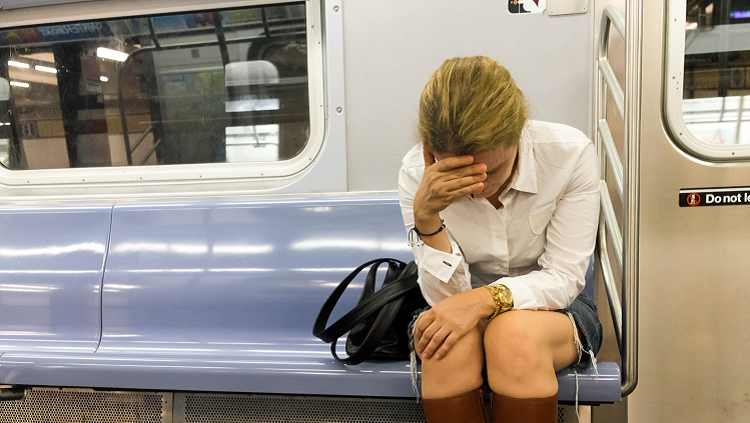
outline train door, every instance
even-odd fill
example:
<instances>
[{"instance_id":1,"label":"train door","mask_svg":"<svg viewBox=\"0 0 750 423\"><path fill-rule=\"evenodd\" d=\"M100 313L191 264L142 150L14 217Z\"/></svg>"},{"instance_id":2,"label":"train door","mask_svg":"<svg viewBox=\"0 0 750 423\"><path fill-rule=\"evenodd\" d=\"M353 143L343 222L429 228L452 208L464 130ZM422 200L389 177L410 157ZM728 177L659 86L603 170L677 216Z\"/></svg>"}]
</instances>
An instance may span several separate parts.
<instances>
[{"instance_id":1,"label":"train door","mask_svg":"<svg viewBox=\"0 0 750 423\"><path fill-rule=\"evenodd\" d=\"M641 385L631 401L632 421L746 421L750 415L750 391L747 376L750 372L750 362L747 358L750 292L747 282L749 276L750 206L746 193L750 182L750 136L746 72L750 62L749 30L750 2L734 0L690 1L643 1L643 71L641 120L640 283L641 309L640 313Z\"/></svg>"},{"instance_id":2,"label":"train door","mask_svg":"<svg viewBox=\"0 0 750 423\"><path fill-rule=\"evenodd\" d=\"M611 3L625 13L625 53L612 60L622 60L616 79L624 83L624 120L609 112L604 118L616 130L611 152L625 163L621 182L611 173L613 165L604 158L604 167L609 173L607 193L622 193L625 202L613 201L617 219L610 222L621 230L624 256L612 266L623 272L623 297L632 294L636 307L623 306L623 341L628 333L636 339L635 355L624 350L623 367L632 359L637 367L637 387L627 401L628 421L732 422L747 421L750 411L750 392L747 381L750 365L747 359L750 291L745 282L750 274L748 255L750 204L750 137L747 69L750 64L750 40L747 27L750 17L750 2L737 0L679 0L633 1L597 1L596 11L600 17ZM618 107L609 90L604 102L612 110ZM628 286L628 277L638 280L636 287ZM635 326L627 322L635 316Z\"/></svg>"}]
</instances>

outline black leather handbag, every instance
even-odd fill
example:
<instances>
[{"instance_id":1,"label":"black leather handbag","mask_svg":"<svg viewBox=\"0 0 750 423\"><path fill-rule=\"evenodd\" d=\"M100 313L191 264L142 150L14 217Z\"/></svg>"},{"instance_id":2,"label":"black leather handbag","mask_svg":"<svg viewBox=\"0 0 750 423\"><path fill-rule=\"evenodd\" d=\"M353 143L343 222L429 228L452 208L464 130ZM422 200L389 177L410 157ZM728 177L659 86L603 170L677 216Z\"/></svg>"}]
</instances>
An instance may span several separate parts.
<instances>
[{"instance_id":1,"label":"black leather handbag","mask_svg":"<svg viewBox=\"0 0 750 423\"><path fill-rule=\"evenodd\" d=\"M427 306L417 283L417 266L413 261L407 264L399 260L383 258L370 261L361 265L347 276L336 288L323 305L313 327L313 335L331 345L331 352L336 359L346 364L355 365L367 359L386 360L406 360L410 356L408 328L414 311ZM332 311L344 291L360 272L370 266L365 279L363 291L356 307L327 328L325 327ZM375 293L376 279L378 267L386 262L389 267L381 288ZM348 357L339 357L336 352L336 341L347 332L346 352Z\"/></svg>"}]
</instances>

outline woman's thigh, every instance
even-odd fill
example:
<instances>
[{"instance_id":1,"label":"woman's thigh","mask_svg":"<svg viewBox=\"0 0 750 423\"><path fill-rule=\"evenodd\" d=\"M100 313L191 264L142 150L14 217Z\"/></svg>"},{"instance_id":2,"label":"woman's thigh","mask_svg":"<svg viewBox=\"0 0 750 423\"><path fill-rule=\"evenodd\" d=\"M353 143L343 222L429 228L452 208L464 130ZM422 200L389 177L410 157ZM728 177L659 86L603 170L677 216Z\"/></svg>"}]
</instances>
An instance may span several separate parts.
<instances>
[{"instance_id":1,"label":"woman's thigh","mask_svg":"<svg viewBox=\"0 0 750 423\"><path fill-rule=\"evenodd\" d=\"M499 316L489 323L484 335L484 345L487 363L488 375L491 387L497 392L516 397L540 397L553 395L557 390L557 383L555 372L561 370L578 360L578 348L576 344L574 332L575 327L567 315L549 311L514 310Z\"/></svg>"},{"instance_id":2,"label":"woman's thigh","mask_svg":"<svg viewBox=\"0 0 750 423\"><path fill-rule=\"evenodd\" d=\"M424 398L445 398L459 395L480 387L483 383L482 372L484 365L483 330L485 325L481 324L458 340L445 356L439 359L431 358L422 361L422 394Z\"/></svg>"}]
</instances>

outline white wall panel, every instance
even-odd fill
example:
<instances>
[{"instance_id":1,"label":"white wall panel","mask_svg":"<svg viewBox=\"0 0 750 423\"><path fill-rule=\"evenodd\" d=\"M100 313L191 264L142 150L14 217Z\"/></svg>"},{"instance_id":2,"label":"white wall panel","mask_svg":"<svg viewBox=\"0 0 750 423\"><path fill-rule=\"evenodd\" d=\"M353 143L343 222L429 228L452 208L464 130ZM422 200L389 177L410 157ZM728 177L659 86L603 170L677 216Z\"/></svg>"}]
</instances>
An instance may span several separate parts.
<instances>
[{"instance_id":1,"label":"white wall panel","mask_svg":"<svg viewBox=\"0 0 750 423\"><path fill-rule=\"evenodd\" d=\"M344 0L342 10L344 14L344 39L348 173L349 191L396 189L397 174L402 156L416 141L416 125L419 96L429 76L445 59L456 56L484 55L492 57L509 69L530 101L533 118L569 124L591 135L592 39L594 17L592 13L562 16L532 15L510 15L505 2L497 0L474 0L459 2L452 0Z\"/></svg>"}]
</instances>

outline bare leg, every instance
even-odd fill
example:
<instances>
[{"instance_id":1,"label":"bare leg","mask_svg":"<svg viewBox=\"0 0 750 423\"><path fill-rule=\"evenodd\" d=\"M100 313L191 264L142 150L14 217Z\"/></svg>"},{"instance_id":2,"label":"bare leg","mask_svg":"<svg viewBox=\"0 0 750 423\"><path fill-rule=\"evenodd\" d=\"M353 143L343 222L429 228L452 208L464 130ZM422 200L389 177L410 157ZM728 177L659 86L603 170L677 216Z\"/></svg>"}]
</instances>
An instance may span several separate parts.
<instances>
[{"instance_id":1,"label":"bare leg","mask_svg":"<svg viewBox=\"0 0 750 423\"><path fill-rule=\"evenodd\" d=\"M542 311L514 310L501 315L490 322L484 334L484 344L487 361L487 367L490 386L494 392L512 398L544 398L556 395L558 386L555 373L571 364L578 359L578 352L573 331L574 327L567 316L558 312Z\"/></svg>"},{"instance_id":2,"label":"bare leg","mask_svg":"<svg viewBox=\"0 0 750 423\"><path fill-rule=\"evenodd\" d=\"M460 339L445 356L438 360L433 357L422 361L422 395L425 399L453 397L480 388L483 382L481 374L484 363L482 324Z\"/></svg>"}]
</instances>

